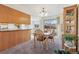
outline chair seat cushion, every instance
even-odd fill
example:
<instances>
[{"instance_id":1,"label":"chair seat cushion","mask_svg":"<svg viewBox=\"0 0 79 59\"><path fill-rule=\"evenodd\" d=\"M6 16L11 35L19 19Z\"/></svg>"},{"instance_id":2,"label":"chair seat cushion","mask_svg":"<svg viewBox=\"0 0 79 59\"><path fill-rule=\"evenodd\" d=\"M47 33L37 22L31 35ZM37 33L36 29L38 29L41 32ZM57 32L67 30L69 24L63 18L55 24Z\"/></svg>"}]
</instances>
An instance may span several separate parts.
<instances>
[{"instance_id":1,"label":"chair seat cushion","mask_svg":"<svg viewBox=\"0 0 79 59\"><path fill-rule=\"evenodd\" d=\"M37 38L38 41L43 41L47 38L46 37L42 37L39 39ZM42 39L41 40L41 38L42 38Z\"/></svg>"},{"instance_id":2,"label":"chair seat cushion","mask_svg":"<svg viewBox=\"0 0 79 59\"><path fill-rule=\"evenodd\" d=\"M53 39L53 36L50 36L47 38L52 39Z\"/></svg>"}]
</instances>

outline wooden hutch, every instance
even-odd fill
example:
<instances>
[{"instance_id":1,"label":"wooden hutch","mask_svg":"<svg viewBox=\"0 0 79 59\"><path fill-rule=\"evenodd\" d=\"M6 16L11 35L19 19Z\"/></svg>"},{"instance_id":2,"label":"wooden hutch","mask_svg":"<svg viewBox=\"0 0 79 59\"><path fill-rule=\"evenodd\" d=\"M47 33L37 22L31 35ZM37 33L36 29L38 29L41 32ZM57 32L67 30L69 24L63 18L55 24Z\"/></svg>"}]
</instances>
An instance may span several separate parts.
<instances>
[{"instance_id":1,"label":"wooden hutch","mask_svg":"<svg viewBox=\"0 0 79 59\"><path fill-rule=\"evenodd\" d=\"M76 5L71 5L73 6L65 7L64 10L64 18L63 21L64 19L63 25L64 23L64 34L70 34L78 36L78 6ZM76 45L75 43L75 48L71 48L70 50L78 51L78 41L76 39L75 41ZM64 45L65 41L63 39L62 42L63 40L62 45L63 48L68 48Z\"/></svg>"}]
</instances>

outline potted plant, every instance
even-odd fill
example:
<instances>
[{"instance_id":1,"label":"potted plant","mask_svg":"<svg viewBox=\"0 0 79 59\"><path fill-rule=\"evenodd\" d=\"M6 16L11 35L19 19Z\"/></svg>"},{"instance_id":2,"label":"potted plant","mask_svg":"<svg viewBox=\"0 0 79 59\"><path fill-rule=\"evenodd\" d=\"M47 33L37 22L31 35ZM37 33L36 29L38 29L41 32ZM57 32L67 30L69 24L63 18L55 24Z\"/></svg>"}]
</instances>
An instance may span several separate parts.
<instances>
[{"instance_id":1,"label":"potted plant","mask_svg":"<svg viewBox=\"0 0 79 59\"><path fill-rule=\"evenodd\" d=\"M66 51L62 49L61 50L59 49L54 51L56 54L70 54L70 52L68 51Z\"/></svg>"},{"instance_id":2,"label":"potted plant","mask_svg":"<svg viewBox=\"0 0 79 59\"><path fill-rule=\"evenodd\" d=\"M69 46L71 47L75 45L75 40L78 38L74 35L70 34L65 34L64 37L65 43Z\"/></svg>"}]
</instances>

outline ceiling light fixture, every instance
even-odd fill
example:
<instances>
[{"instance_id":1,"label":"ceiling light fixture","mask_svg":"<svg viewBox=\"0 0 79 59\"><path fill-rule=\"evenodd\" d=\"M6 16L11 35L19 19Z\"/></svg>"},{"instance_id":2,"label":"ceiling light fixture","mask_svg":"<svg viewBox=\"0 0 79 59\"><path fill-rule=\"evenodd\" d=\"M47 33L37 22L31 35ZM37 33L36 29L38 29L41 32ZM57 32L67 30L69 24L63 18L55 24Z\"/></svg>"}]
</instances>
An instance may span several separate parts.
<instances>
[{"instance_id":1,"label":"ceiling light fixture","mask_svg":"<svg viewBox=\"0 0 79 59\"><path fill-rule=\"evenodd\" d=\"M40 11L40 16L43 17L47 16L47 12L44 7L43 9L42 7L41 13Z\"/></svg>"}]
</instances>

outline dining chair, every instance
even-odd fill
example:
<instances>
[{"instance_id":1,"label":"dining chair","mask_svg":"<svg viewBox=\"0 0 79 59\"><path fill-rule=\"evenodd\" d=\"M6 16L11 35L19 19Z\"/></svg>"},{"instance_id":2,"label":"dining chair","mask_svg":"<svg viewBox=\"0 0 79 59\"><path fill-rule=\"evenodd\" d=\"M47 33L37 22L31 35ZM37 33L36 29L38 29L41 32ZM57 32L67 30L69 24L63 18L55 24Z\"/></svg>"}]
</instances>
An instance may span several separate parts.
<instances>
[{"instance_id":1,"label":"dining chair","mask_svg":"<svg viewBox=\"0 0 79 59\"><path fill-rule=\"evenodd\" d=\"M43 31L39 29L35 31L35 45L36 47L36 43L38 42L43 45L42 46L44 49L46 45L46 37L44 35Z\"/></svg>"},{"instance_id":2,"label":"dining chair","mask_svg":"<svg viewBox=\"0 0 79 59\"><path fill-rule=\"evenodd\" d=\"M54 38L56 34L56 33L52 31L48 38L51 40L51 43L55 43Z\"/></svg>"}]
</instances>

